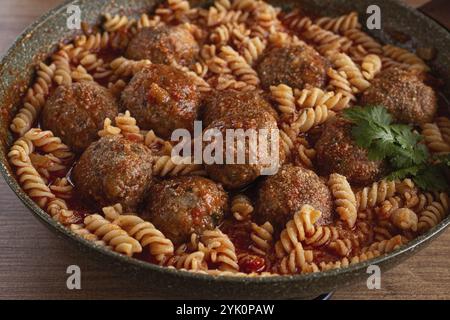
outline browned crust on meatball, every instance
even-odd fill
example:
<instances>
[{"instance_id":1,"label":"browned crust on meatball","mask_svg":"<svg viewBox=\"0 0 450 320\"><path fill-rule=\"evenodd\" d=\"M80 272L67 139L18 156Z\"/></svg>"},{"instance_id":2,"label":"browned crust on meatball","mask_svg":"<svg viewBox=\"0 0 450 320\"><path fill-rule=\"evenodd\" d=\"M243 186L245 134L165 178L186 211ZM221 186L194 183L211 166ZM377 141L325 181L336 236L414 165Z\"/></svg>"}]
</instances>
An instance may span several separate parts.
<instances>
[{"instance_id":1,"label":"browned crust on meatball","mask_svg":"<svg viewBox=\"0 0 450 320\"><path fill-rule=\"evenodd\" d=\"M385 172L386 166L383 161L372 161L368 159L368 155L366 150L356 145L351 135L352 124L341 117L335 117L327 122L323 130L321 136L315 145L315 149L317 153L316 163L321 175L328 175L332 173L338 173L347 177L350 183L360 186L365 186L379 180Z\"/></svg>"},{"instance_id":2,"label":"browned crust on meatball","mask_svg":"<svg viewBox=\"0 0 450 320\"><path fill-rule=\"evenodd\" d=\"M278 119L278 114L268 101L263 97L259 91L247 91L225 90L223 91L215 91L210 96L205 99L205 104L202 110L202 115L203 125L206 127L210 125L213 121L227 116L238 115L245 117L251 117L256 115L261 112L268 112L276 119Z\"/></svg>"},{"instance_id":3,"label":"browned crust on meatball","mask_svg":"<svg viewBox=\"0 0 450 320\"><path fill-rule=\"evenodd\" d=\"M417 124L427 123L432 121L437 111L437 100L436 95L433 89L422 82L415 73L396 68L392 68L383 72L377 77L373 81L371 85L362 95L360 101L362 105L380 105L385 106L398 122Z\"/></svg>"},{"instance_id":4,"label":"browned crust on meatball","mask_svg":"<svg viewBox=\"0 0 450 320\"><path fill-rule=\"evenodd\" d=\"M143 144L130 141L122 137L116 136L106 136L90 145L82 155L78 162L75 166L73 172L73 179L76 190L83 200L93 203L101 207L120 203L126 211L135 212L141 204L152 181L152 155L150 150Z\"/></svg>"},{"instance_id":5,"label":"browned crust on meatball","mask_svg":"<svg viewBox=\"0 0 450 320\"><path fill-rule=\"evenodd\" d=\"M122 93L121 100L123 109L129 110L136 119L141 129L154 130L156 134L163 138L169 139L174 129L184 128L192 132L193 128L201 102L201 98L200 94L192 80L187 74L175 68L164 65L157 65L153 64L143 69L136 74Z\"/></svg>"},{"instance_id":6,"label":"browned crust on meatball","mask_svg":"<svg viewBox=\"0 0 450 320\"><path fill-rule=\"evenodd\" d=\"M326 71L330 65L328 61L323 57L313 48L307 45L274 48L262 57L257 69L263 87L267 89L273 85L285 84L293 88L303 89L307 85L322 88L326 85L327 77Z\"/></svg>"},{"instance_id":7,"label":"browned crust on meatball","mask_svg":"<svg viewBox=\"0 0 450 320\"><path fill-rule=\"evenodd\" d=\"M70 146L72 150L79 153L86 149L91 143L98 139L98 130L102 129L104 118L114 119L118 112L118 106L116 100L107 89L93 82L81 82L66 86L59 86L47 101L42 113L42 127L53 132L57 136L61 138L63 142Z\"/></svg>"},{"instance_id":8,"label":"browned crust on meatball","mask_svg":"<svg viewBox=\"0 0 450 320\"><path fill-rule=\"evenodd\" d=\"M188 29L182 25L178 26L164 26L150 27L141 29L131 40L126 51L125 56L130 59L137 60L148 59L157 64L170 64L176 62L182 65L191 65L198 54L199 50L198 43Z\"/></svg>"},{"instance_id":9,"label":"browned crust on meatball","mask_svg":"<svg viewBox=\"0 0 450 320\"><path fill-rule=\"evenodd\" d=\"M316 209L321 211L322 215L318 222L321 225L330 224L334 220L332 195L329 189L323 181L312 171L301 167L288 164L283 166L276 175L267 177L261 184L257 194L255 216L259 223L263 223L268 221L279 230L282 230L286 224L303 205L311 205Z\"/></svg>"},{"instance_id":10,"label":"browned crust on meatball","mask_svg":"<svg viewBox=\"0 0 450 320\"><path fill-rule=\"evenodd\" d=\"M227 129L242 129L244 132L249 129L253 129L257 132L262 129L273 130L278 130L276 121L270 113L266 112L260 112L250 116L248 115L231 115L212 122L205 130L216 129L220 131L224 140L223 146L224 164L215 164L205 165L206 172L212 179L221 183L227 189L238 189L244 187L252 182L261 175L261 170L268 168L273 164L261 163L257 163L251 164L249 160L249 147L247 142L245 146L245 164L234 164L226 163L226 158L227 150L225 141ZM281 146L281 140L279 140L279 165L284 162L285 158L284 150ZM267 147L270 148L271 144L271 137L269 133L267 141ZM237 150L233 150L234 158L236 159ZM209 145L208 141L205 145Z\"/></svg>"},{"instance_id":11,"label":"browned crust on meatball","mask_svg":"<svg viewBox=\"0 0 450 320\"><path fill-rule=\"evenodd\" d=\"M179 244L187 241L192 233L200 234L205 230L211 230L219 225L228 210L228 196L221 186L206 178L195 176L189 177L185 176L166 180L154 183L150 189L146 207L141 216L145 219L151 222L167 237L177 244Z\"/></svg>"}]
</instances>

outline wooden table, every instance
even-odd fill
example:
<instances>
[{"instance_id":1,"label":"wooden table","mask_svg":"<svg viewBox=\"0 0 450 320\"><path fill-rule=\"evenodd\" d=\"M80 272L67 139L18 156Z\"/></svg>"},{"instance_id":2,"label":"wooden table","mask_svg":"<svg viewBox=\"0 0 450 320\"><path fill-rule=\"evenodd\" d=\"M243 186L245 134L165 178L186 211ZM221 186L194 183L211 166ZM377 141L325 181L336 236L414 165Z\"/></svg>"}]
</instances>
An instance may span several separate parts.
<instances>
[{"instance_id":1,"label":"wooden table","mask_svg":"<svg viewBox=\"0 0 450 320\"><path fill-rule=\"evenodd\" d=\"M59 239L41 225L21 203L7 186L2 178L0 178L0 298L7 299L29 298L33 299L78 298L158 298L152 288L140 288L138 284L130 283L128 277L111 270L108 265L102 265L87 259L69 244ZM349 288L344 288L335 293L334 299L450 299L450 230L446 231L442 236L425 249L403 264L382 275L382 290L368 290L364 282ZM0 53L4 51L24 28L44 12L61 2L60 0L2 0L0 14ZM68 290L66 286L66 268L73 264L80 265L82 272L82 290ZM414 0L414 4L420 5L428 1Z\"/></svg>"}]
</instances>

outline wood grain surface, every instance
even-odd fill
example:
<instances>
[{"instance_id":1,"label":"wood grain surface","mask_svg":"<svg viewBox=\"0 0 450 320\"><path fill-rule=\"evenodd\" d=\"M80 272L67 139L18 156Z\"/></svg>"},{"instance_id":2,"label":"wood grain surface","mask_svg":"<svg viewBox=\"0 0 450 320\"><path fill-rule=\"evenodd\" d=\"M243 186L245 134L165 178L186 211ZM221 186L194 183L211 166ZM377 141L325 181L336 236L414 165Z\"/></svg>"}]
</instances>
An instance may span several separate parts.
<instances>
[{"instance_id":1,"label":"wood grain surface","mask_svg":"<svg viewBox=\"0 0 450 320\"><path fill-rule=\"evenodd\" d=\"M55 299L62 298L85 299L128 299L135 298L140 299L159 298L157 288L142 287L137 283L131 282L126 274L121 274L105 265L89 260L69 244L61 240L39 223L16 197L1 177L0 179L0 299ZM349 288L343 288L334 293L334 299L450 299L450 229L429 246L401 265L382 275L382 288L378 290L368 290L364 282ZM60 0L0 0L0 54L4 52L18 34L29 24L44 12L60 3ZM66 286L66 268L74 264L80 266L82 273L82 290L68 290ZM412 0L411 3L417 6L430 1Z\"/></svg>"}]
</instances>

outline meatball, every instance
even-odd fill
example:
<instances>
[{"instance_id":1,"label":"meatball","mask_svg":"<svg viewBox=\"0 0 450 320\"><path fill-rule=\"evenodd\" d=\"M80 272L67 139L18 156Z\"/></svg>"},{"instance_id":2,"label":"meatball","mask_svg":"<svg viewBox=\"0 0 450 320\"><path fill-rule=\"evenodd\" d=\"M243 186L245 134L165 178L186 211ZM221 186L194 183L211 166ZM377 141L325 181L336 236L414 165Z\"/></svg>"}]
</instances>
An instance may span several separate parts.
<instances>
[{"instance_id":1,"label":"meatball","mask_svg":"<svg viewBox=\"0 0 450 320\"><path fill-rule=\"evenodd\" d=\"M121 100L123 108L130 111L133 116L137 119L137 124L143 129L154 130L156 134L165 139L169 139L174 129L183 128L192 132L197 115L201 100L200 94L190 77L185 73L175 68L164 65L157 65L153 64L145 68L136 74L122 93Z\"/></svg>"},{"instance_id":2,"label":"meatball","mask_svg":"<svg viewBox=\"0 0 450 320\"><path fill-rule=\"evenodd\" d=\"M370 87L362 94L360 102L363 105L381 105L387 108L397 121L405 123L418 124L426 123L432 121L437 110L437 100L436 95L433 89L422 82L416 74L396 68L392 68L383 72L377 77L373 81Z\"/></svg>"},{"instance_id":3,"label":"meatball","mask_svg":"<svg viewBox=\"0 0 450 320\"><path fill-rule=\"evenodd\" d=\"M96 82L84 82L74 83L68 86L59 86L47 101L44 107L42 117L42 127L51 131L76 152L80 153L98 138L98 132L102 127L105 118L113 119L118 113L118 106L116 100L107 89L95 83Z\"/></svg>"},{"instance_id":4,"label":"meatball","mask_svg":"<svg viewBox=\"0 0 450 320\"><path fill-rule=\"evenodd\" d=\"M202 111L202 116L203 124L205 127L210 125L213 121L224 117L233 115L250 116L255 115L261 112L267 112L277 119L278 115L267 100L257 91L246 91L227 90L223 91L217 91L207 98Z\"/></svg>"},{"instance_id":5,"label":"meatball","mask_svg":"<svg viewBox=\"0 0 450 320\"><path fill-rule=\"evenodd\" d=\"M143 144L130 141L125 138L117 136L106 136L90 145L82 155L74 168L72 177L77 191L83 200L96 203L101 207L120 203L126 211L135 212L141 204L152 181L152 163L153 161L151 151Z\"/></svg>"},{"instance_id":6,"label":"meatball","mask_svg":"<svg viewBox=\"0 0 450 320\"><path fill-rule=\"evenodd\" d=\"M127 58L135 60L150 59L153 63L162 64L171 64L173 61L186 66L192 64L199 51L199 47L197 42L189 30L184 25L174 26L165 26L160 26L141 29L130 42L125 54Z\"/></svg>"},{"instance_id":7,"label":"meatball","mask_svg":"<svg viewBox=\"0 0 450 320\"><path fill-rule=\"evenodd\" d=\"M217 147L222 153L223 157L223 164L214 163L205 165L206 172L214 180L222 183L225 188L230 189L238 189L244 187L263 174L272 174L278 170L279 166L284 160L285 157L284 150L281 146L281 139L279 139L279 144L273 149L272 132L278 135L278 129L276 121L270 113L266 112L261 112L251 116L231 115L212 122L205 130L204 135L210 130L216 130L222 134L223 143ZM259 158L254 161L250 161L250 139L248 134L245 139L245 146L240 147L236 142L242 140L226 134L228 130L234 130L235 135L239 135L237 130L242 130L242 134L246 134L248 130L254 130L256 138L260 134L262 139L257 139L258 152L263 152L259 148L263 146L262 141L265 141L267 149L266 149L269 159ZM205 142L205 149L209 146L214 146L217 141L213 142ZM227 154L233 155L234 163L230 163L227 158ZM267 130L268 136L263 136L264 130ZM272 150L278 151L278 155L274 155ZM234 138L233 145L231 141L226 140ZM227 149L227 145L233 147Z\"/></svg>"},{"instance_id":8,"label":"meatball","mask_svg":"<svg viewBox=\"0 0 450 320\"><path fill-rule=\"evenodd\" d=\"M352 137L351 132L352 127L351 123L340 117L335 117L327 122L318 141L316 142L315 149L317 153L316 163L321 174L326 175L333 173L338 173L347 177L350 183L362 186L368 185L375 181L379 180L383 174L386 166L383 161L372 161L368 159L368 155L366 150L356 145Z\"/></svg>"},{"instance_id":9,"label":"meatball","mask_svg":"<svg viewBox=\"0 0 450 320\"><path fill-rule=\"evenodd\" d=\"M184 176L170 179L154 183L150 189L147 204L141 216L146 220L151 222L167 237L176 244L179 244L187 241L192 233L200 234L205 230L211 230L218 226L228 209L228 198L227 194L220 185L206 178L195 176Z\"/></svg>"},{"instance_id":10,"label":"meatball","mask_svg":"<svg viewBox=\"0 0 450 320\"><path fill-rule=\"evenodd\" d=\"M311 47L307 45L300 45L288 47L276 48L269 51L261 60L257 68L258 73L263 87L267 89L273 85L285 84L291 87L300 89L304 88L307 84L311 86L322 88L326 85L327 75L327 70L329 66L329 62Z\"/></svg>"},{"instance_id":11,"label":"meatball","mask_svg":"<svg viewBox=\"0 0 450 320\"><path fill-rule=\"evenodd\" d=\"M301 167L288 164L283 166L276 175L267 177L261 184L257 195L255 213L256 219L261 223L268 221L279 230L283 229L286 224L303 205L311 205L316 209L321 211L322 215L318 222L321 225L329 224L334 220L333 211L333 202L331 192L324 182L312 171Z\"/></svg>"}]
</instances>

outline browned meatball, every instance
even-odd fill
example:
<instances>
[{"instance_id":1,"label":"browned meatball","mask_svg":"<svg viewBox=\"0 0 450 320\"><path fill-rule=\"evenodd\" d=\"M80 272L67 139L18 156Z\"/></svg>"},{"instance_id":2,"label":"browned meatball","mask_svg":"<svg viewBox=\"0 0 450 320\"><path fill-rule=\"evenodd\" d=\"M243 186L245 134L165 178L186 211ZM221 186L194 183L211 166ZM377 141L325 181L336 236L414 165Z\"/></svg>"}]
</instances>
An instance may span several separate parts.
<instances>
[{"instance_id":1,"label":"browned meatball","mask_svg":"<svg viewBox=\"0 0 450 320\"><path fill-rule=\"evenodd\" d=\"M263 87L267 89L273 85L285 84L293 88L301 89L307 84L312 86L321 88L325 86L327 78L326 72L329 66L329 62L311 47L306 45L284 47L271 49L267 54L263 56L257 68L258 73Z\"/></svg>"},{"instance_id":2,"label":"browned meatball","mask_svg":"<svg viewBox=\"0 0 450 320\"><path fill-rule=\"evenodd\" d=\"M121 203L125 210L135 212L141 204L152 181L152 155L150 150L143 144L130 141L122 137L116 136L106 136L90 145L82 155L75 167L73 173L73 180L77 191L83 200L95 203L99 206L106 206Z\"/></svg>"},{"instance_id":3,"label":"browned meatball","mask_svg":"<svg viewBox=\"0 0 450 320\"><path fill-rule=\"evenodd\" d=\"M316 162L321 174L326 175L333 173L338 173L347 177L350 183L362 186L365 186L380 179L385 169L385 163L381 161L372 161L368 159L367 151L357 146L352 138L351 131L352 127L351 123L340 117L336 117L328 121L325 126L320 137L315 146L317 154L317 160Z\"/></svg>"},{"instance_id":4,"label":"browned meatball","mask_svg":"<svg viewBox=\"0 0 450 320\"><path fill-rule=\"evenodd\" d=\"M153 223L164 235L177 244L187 241L189 237L192 233L200 234L205 230L210 230L215 228L221 221L228 208L228 196L221 186L206 178L195 176L190 177L186 176L169 179L152 184L150 189L146 207L141 216L145 219Z\"/></svg>"},{"instance_id":5,"label":"browned meatball","mask_svg":"<svg viewBox=\"0 0 450 320\"><path fill-rule=\"evenodd\" d=\"M321 211L322 215L317 224L323 225L331 223L334 219L333 212L333 202L331 192L324 182L312 171L298 166L289 165L282 166L276 175L270 176L262 182L258 191L256 203L256 218L261 223L268 221L275 227L280 230L284 228L286 224L303 205L310 205L316 209Z\"/></svg>"},{"instance_id":6,"label":"browned meatball","mask_svg":"<svg viewBox=\"0 0 450 320\"><path fill-rule=\"evenodd\" d=\"M437 100L436 95L433 89L425 84L418 78L416 74L396 68L392 68L383 72L373 80L372 85L362 94L360 102L363 105L380 105L385 106L397 121L405 123L420 124L432 121L437 110Z\"/></svg>"},{"instance_id":7,"label":"browned meatball","mask_svg":"<svg viewBox=\"0 0 450 320\"><path fill-rule=\"evenodd\" d=\"M170 138L173 130L180 128L186 129L192 132L197 115L201 100L199 92L189 76L183 72L170 66L153 64L145 68L136 74L122 93L121 99L123 108L130 111L137 120L138 125L143 129L153 129L157 135L166 139Z\"/></svg>"},{"instance_id":8,"label":"browned meatball","mask_svg":"<svg viewBox=\"0 0 450 320\"><path fill-rule=\"evenodd\" d=\"M272 129L278 136L278 129L276 121L272 115L267 112L261 112L251 116L231 115L212 122L205 130L204 134L209 130L217 130L221 132L223 140L223 164L218 164L214 163L205 165L206 170L209 176L214 180L223 184L226 189L238 189L244 187L252 182L262 174L268 174L263 171L271 169L276 172L279 166L284 160L285 156L284 151L280 144L278 146L278 158L271 153L272 142L271 135ZM238 149L237 144L234 144L235 148L227 150L227 129L238 130L242 129L244 133L250 129L255 131L258 136L260 133L266 143L267 153L271 159L261 159L252 163L249 159L250 150L249 145L249 139L246 139L244 147ZM240 163L231 164L226 158L227 152L233 155L235 163L237 161L239 153L245 155L245 159ZM264 138L262 129L266 129L269 134ZM263 146L258 138L257 144L259 148ZM211 142L206 142L207 147Z\"/></svg>"},{"instance_id":9,"label":"browned meatball","mask_svg":"<svg viewBox=\"0 0 450 320\"><path fill-rule=\"evenodd\" d=\"M234 115L249 116L255 115L261 112L269 112L273 117L277 118L278 114L267 101L263 97L258 91L246 91L227 90L223 91L217 91L211 94L206 100L202 113L203 124L205 127L210 125L215 120L228 116Z\"/></svg>"},{"instance_id":10,"label":"browned meatball","mask_svg":"<svg viewBox=\"0 0 450 320\"><path fill-rule=\"evenodd\" d=\"M191 65L199 51L198 43L186 27L182 25L178 26L165 26L142 28L130 42L125 54L127 58L135 60L148 59L157 64L168 64L176 62L182 65Z\"/></svg>"},{"instance_id":11,"label":"browned meatball","mask_svg":"<svg viewBox=\"0 0 450 320\"><path fill-rule=\"evenodd\" d=\"M81 82L66 86L59 86L53 94L49 98L43 110L42 121L43 128L50 130L59 137L76 152L81 152L87 148L90 144L98 138L98 131L102 128L104 119L107 118L113 119L118 113L118 106L116 101L109 91L105 88L93 82Z\"/></svg>"}]
</instances>

